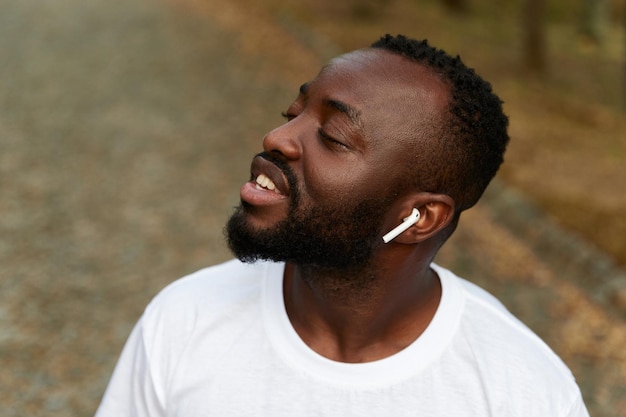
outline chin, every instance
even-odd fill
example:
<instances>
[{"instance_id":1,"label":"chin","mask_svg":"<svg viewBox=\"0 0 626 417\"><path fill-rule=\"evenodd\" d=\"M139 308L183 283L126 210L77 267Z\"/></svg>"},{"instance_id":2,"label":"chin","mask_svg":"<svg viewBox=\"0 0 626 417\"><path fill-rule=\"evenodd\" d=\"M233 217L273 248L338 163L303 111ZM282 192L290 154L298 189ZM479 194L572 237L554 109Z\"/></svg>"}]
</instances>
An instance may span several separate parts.
<instances>
[{"instance_id":1,"label":"chin","mask_svg":"<svg viewBox=\"0 0 626 417\"><path fill-rule=\"evenodd\" d=\"M243 222L248 227L254 230L270 230L276 227L283 222L287 222L287 210L276 207L270 209L267 207L257 207L243 201L232 216L240 216L239 221Z\"/></svg>"}]
</instances>

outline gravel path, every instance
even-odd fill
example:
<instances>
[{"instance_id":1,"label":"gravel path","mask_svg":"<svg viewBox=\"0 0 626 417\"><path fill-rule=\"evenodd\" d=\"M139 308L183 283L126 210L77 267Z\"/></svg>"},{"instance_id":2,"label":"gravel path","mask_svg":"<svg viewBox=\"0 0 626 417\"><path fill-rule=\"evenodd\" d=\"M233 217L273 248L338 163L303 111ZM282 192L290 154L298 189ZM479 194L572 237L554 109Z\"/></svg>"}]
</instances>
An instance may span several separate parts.
<instances>
[{"instance_id":1,"label":"gravel path","mask_svg":"<svg viewBox=\"0 0 626 417\"><path fill-rule=\"evenodd\" d=\"M92 416L124 341L148 300L164 285L182 275L230 257L222 242L222 226L238 198L238 189L246 174L251 155L259 149L262 134L281 120L279 115L300 83L311 77L319 65L336 52L307 32L280 25L232 2L213 6L191 0L105 0L43 2L32 0L0 0L0 255L0 416ZM495 203L502 195L496 190L490 200L470 214L439 260L489 288L560 353L578 377L595 416L618 416L626 407L626 327L621 316L580 288L572 277L556 273L557 264L503 222Z\"/></svg>"}]
</instances>

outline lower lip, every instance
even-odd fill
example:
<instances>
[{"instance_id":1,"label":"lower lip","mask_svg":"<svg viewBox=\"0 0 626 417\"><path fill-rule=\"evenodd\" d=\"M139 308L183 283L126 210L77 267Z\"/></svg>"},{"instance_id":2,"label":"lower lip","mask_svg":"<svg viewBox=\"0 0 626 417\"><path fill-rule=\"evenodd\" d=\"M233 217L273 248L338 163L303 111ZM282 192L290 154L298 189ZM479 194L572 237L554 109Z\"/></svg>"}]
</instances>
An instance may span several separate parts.
<instances>
[{"instance_id":1,"label":"lower lip","mask_svg":"<svg viewBox=\"0 0 626 417\"><path fill-rule=\"evenodd\" d=\"M281 194L269 190L257 188L256 182L247 182L242 187L240 191L240 196L243 201L254 206L272 205L283 201L287 199L287 197Z\"/></svg>"}]
</instances>

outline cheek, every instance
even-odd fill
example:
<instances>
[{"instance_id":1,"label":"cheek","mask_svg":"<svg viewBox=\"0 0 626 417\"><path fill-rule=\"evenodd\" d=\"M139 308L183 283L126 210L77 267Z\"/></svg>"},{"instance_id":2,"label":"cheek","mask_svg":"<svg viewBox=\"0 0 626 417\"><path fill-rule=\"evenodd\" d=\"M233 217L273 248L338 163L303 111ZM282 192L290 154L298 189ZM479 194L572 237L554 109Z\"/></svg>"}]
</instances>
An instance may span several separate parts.
<instances>
[{"instance_id":1,"label":"cheek","mask_svg":"<svg viewBox=\"0 0 626 417\"><path fill-rule=\"evenodd\" d=\"M304 180L304 191L312 201L334 201L340 204L353 205L367 199L376 199L387 190L381 183L381 176L366 163L351 160L331 163L319 164L304 170L303 176Z\"/></svg>"}]
</instances>

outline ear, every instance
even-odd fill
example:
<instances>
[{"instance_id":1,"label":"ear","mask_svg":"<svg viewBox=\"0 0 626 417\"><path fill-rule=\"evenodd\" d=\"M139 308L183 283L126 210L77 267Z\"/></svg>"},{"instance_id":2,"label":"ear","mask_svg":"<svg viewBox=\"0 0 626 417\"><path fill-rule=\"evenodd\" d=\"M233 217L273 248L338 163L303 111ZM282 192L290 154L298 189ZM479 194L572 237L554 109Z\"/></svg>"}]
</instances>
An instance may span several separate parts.
<instances>
[{"instance_id":1,"label":"ear","mask_svg":"<svg viewBox=\"0 0 626 417\"><path fill-rule=\"evenodd\" d=\"M405 218L411 214L413 208L418 208L420 215L418 221L391 241L393 242L407 244L414 244L422 242L431 238L447 227L453 220L455 212L455 204L453 199L449 195L420 192L409 196L402 202L397 219L397 225L401 224Z\"/></svg>"}]
</instances>

